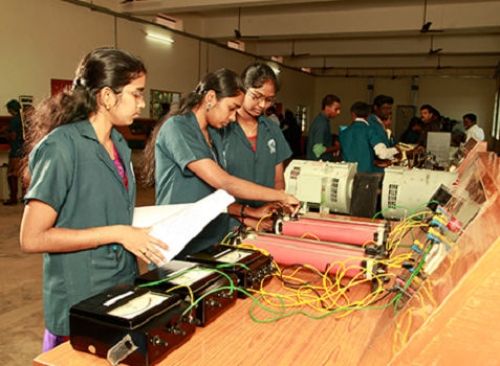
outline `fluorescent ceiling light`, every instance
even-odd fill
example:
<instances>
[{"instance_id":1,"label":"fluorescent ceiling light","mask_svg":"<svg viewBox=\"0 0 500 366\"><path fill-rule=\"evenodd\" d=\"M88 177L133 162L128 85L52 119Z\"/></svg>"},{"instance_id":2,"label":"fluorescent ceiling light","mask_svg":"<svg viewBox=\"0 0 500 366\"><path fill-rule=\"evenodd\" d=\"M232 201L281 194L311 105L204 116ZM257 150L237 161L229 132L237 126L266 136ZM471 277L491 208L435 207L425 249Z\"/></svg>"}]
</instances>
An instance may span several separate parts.
<instances>
[{"instance_id":1,"label":"fluorescent ceiling light","mask_svg":"<svg viewBox=\"0 0 500 366\"><path fill-rule=\"evenodd\" d=\"M175 41L171 38L167 36L155 33L147 32L146 33L146 38L159 42L166 44L173 44L174 42Z\"/></svg>"}]
</instances>

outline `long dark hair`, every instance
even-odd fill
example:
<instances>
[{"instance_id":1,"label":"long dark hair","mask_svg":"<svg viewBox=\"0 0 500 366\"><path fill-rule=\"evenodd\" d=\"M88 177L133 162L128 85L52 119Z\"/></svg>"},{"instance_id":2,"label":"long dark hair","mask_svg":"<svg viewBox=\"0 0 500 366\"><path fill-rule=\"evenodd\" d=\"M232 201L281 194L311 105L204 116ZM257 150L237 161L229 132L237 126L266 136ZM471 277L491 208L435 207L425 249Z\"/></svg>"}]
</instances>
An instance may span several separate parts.
<instances>
[{"instance_id":1,"label":"long dark hair","mask_svg":"<svg viewBox=\"0 0 500 366\"><path fill-rule=\"evenodd\" d=\"M239 76L234 72L228 69L223 68L213 72L206 74L193 91L183 98L178 109L173 115L180 115L188 113L201 104L207 92L211 90L215 92L217 100L224 98L237 96L240 92L245 92L245 88ZM155 181L155 146L158 134L163 124L167 121L169 117L165 117L158 123L150 136L147 144L144 150L142 167L141 181L144 186L153 186Z\"/></svg>"},{"instance_id":2,"label":"long dark hair","mask_svg":"<svg viewBox=\"0 0 500 366\"><path fill-rule=\"evenodd\" d=\"M262 87L265 82L270 81L274 84L275 91L278 92L280 86L279 81L274 71L268 64L260 62L256 62L246 67L242 73L241 77L244 85L246 89L251 88L258 88Z\"/></svg>"},{"instance_id":3,"label":"long dark hair","mask_svg":"<svg viewBox=\"0 0 500 366\"><path fill-rule=\"evenodd\" d=\"M93 50L82 59L76 71L72 87L52 97L46 98L36 108L31 118L25 146L25 159L23 163L23 176L29 179L29 173L27 169L27 159L30 152L43 137L59 126L88 118L90 114L96 112L98 108L96 98L97 92L106 87L111 88L115 93L119 93L130 82L146 72L144 64L134 56L125 51L112 48L104 47Z\"/></svg>"}]
</instances>

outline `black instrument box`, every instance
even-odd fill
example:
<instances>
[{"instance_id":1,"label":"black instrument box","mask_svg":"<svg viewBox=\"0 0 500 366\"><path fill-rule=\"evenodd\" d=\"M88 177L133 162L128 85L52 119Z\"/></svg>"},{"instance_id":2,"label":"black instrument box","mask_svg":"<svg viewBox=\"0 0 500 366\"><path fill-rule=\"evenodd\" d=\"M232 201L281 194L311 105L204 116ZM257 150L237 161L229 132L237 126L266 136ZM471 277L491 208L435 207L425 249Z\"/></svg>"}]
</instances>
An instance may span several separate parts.
<instances>
[{"instance_id":1,"label":"black instrument box","mask_svg":"<svg viewBox=\"0 0 500 366\"><path fill-rule=\"evenodd\" d=\"M165 357L170 352L188 340L196 330L192 320L193 313L182 314L188 309L189 304L184 301L176 294L167 294L148 289L135 288L131 286L117 286L74 305L70 310L70 342L74 349L107 358L111 365L115 365L121 362L135 366L149 366Z\"/></svg>"},{"instance_id":2,"label":"black instrument box","mask_svg":"<svg viewBox=\"0 0 500 366\"><path fill-rule=\"evenodd\" d=\"M141 287L146 287L156 289L168 293L178 293L189 301L197 301L195 313L196 324L200 326L204 326L214 320L237 301L237 291L231 291L230 287L232 284L236 285L237 279L235 275L222 273L202 264L178 260L172 260L164 265L142 275L136 279L136 284ZM192 294L193 299L190 298Z\"/></svg>"},{"instance_id":3,"label":"black instrument box","mask_svg":"<svg viewBox=\"0 0 500 366\"><path fill-rule=\"evenodd\" d=\"M236 247L231 245L221 244L194 254L187 255L186 260L188 261L199 262L219 269L229 274L233 274L237 276L238 281L237 285L246 289L252 289L256 290L260 289L262 283L269 281L274 270L273 261L272 257L263 254L257 250ZM247 296L239 291L238 296L242 298Z\"/></svg>"}]
</instances>

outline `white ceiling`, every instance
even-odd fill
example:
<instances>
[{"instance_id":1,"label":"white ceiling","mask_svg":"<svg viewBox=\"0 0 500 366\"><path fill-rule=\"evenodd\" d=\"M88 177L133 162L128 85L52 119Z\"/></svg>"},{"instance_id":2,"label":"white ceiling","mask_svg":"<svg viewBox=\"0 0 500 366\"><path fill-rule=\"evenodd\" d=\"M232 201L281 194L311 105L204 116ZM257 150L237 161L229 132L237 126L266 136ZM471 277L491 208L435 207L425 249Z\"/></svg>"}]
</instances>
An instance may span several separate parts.
<instances>
[{"instance_id":1,"label":"white ceiling","mask_svg":"<svg viewBox=\"0 0 500 366\"><path fill-rule=\"evenodd\" d=\"M298 0L241 0L237 1L219 0L114 0L114 11L152 20L159 12L182 20L185 32L222 43L236 39L235 28L239 32L248 52L263 57L284 56L283 64L298 68L312 68L314 73L321 75L408 75L446 72L448 74L493 76L500 60L500 1L424 0L413 1L373 0L304 1ZM421 29L426 22L432 22L427 31Z\"/></svg>"}]
</instances>

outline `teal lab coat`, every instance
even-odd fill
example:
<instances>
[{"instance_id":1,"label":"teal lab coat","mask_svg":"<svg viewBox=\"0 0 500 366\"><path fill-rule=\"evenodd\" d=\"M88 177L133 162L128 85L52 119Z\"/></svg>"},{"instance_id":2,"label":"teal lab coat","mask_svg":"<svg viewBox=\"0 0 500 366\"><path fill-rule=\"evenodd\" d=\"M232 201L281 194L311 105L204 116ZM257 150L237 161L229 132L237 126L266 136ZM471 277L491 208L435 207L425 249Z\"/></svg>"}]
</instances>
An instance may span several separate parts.
<instances>
[{"instance_id":1,"label":"teal lab coat","mask_svg":"<svg viewBox=\"0 0 500 366\"><path fill-rule=\"evenodd\" d=\"M31 175L31 182L24 201L36 200L44 202L53 208L58 214L55 227L78 229L122 224L131 225L135 200L135 181L130 158L131 154L126 142L119 132L112 130L111 137L124 165L128 180L128 190L124 185L116 167L103 146L99 142L91 123L87 120L61 126L55 129L36 146L29 156L29 167ZM118 243L110 243L97 248L71 252L51 253L43 254L44 300L45 327L54 334L62 336L69 336L69 310L71 306L112 286L123 283L132 284L137 274L137 264L135 256Z\"/></svg>"},{"instance_id":2,"label":"teal lab coat","mask_svg":"<svg viewBox=\"0 0 500 366\"><path fill-rule=\"evenodd\" d=\"M187 167L189 163L204 159L211 159L220 164L218 152L222 150L220 135L216 131L209 127L209 133L212 140L213 148L208 145L199 126L194 113L190 112L186 114L170 117L160 129L156 142L155 151L156 174L155 178L156 186L156 205L189 203L193 203L213 193L215 189L198 177ZM204 230L188 244L178 257L182 257L186 255L200 251L220 242L229 230L228 218L227 214L221 214L206 226Z\"/></svg>"}]
</instances>

